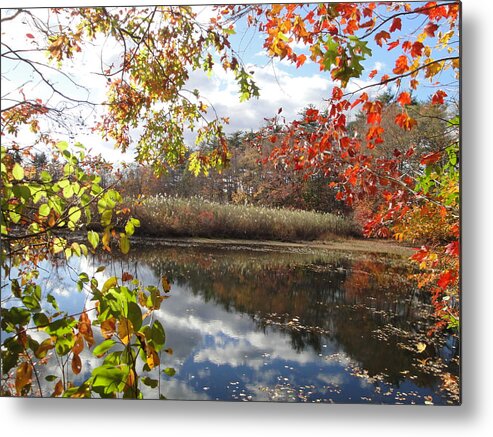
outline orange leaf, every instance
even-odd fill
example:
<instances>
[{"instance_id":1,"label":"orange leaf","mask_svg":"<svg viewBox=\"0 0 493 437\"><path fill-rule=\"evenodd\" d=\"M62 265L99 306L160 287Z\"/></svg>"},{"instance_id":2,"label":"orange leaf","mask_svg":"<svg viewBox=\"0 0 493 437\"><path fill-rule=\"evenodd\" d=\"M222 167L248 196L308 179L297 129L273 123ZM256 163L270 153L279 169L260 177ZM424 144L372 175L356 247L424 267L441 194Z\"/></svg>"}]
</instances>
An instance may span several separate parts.
<instances>
[{"instance_id":1,"label":"orange leaf","mask_svg":"<svg viewBox=\"0 0 493 437\"><path fill-rule=\"evenodd\" d=\"M132 280L134 277L130 273L126 272L125 271L122 275L122 282L124 282Z\"/></svg>"},{"instance_id":2,"label":"orange leaf","mask_svg":"<svg viewBox=\"0 0 493 437\"><path fill-rule=\"evenodd\" d=\"M408 61L407 57L404 55L402 55L396 60L395 67L393 70L393 73L398 74L402 74L408 71L409 70Z\"/></svg>"},{"instance_id":3,"label":"orange leaf","mask_svg":"<svg viewBox=\"0 0 493 437\"><path fill-rule=\"evenodd\" d=\"M403 112L403 113L398 114L395 119L395 123L405 130L410 130L417 124L416 120L409 116L407 113Z\"/></svg>"},{"instance_id":4,"label":"orange leaf","mask_svg":"<svg viewBox=\"0 0 493 437\"><path fill-rule=\"evenodd\" d=\"M306 55L302 54L297 56L296 65L297 69L298 68L305 63L306 59L307 59Z\"/></svg>"},{"instance_id":5,"label":"orange leaf","mask_svg":"<svg viewBox=\"0 0 493 437\"><path fill-rule=\"evenodd\" d=\"M147 355L146 363L147 361L148 366L152 369L160 364L160 360L158 355L156 351L151 346L147 346L146 357Z\"/></svg>"},{"instance_id":6,"label":"orange leaf","mask_svg":"<svg viewBox=\"0 0 493 437\"><path fill-rule=\"evenodd\" d=\"M411 98L408 92L403 92L398 96L397 100L401 106L403 106L411 104Z\"/></svg>"},{"instance_id":7,"label":"orange leaf","mask_svg":"<svg viewBox=\"0 0 493 437\"><path fill-rule=\"evenodd\" d=\"M369 74L369 78L371 79L379 72L377 71L379 70L376 69L372 70Z\"/></svg>"},{"instance_id":8,"label":"orange leaf","mask_svg":"<svg viewBox=\"0 0 493 437\"><path fill-rule=\"evenodd\" d=\"M75 342L73 348L72 346L72 351L75 355L79 355L82 351L84 347L83 342L83 338L80 333L75 336Z\"/></svg>"},{"instance_id":9,"label":"orange leaf","mask_svg":"<svg viewBox=\"0 0 493 437\"><path fill-rule=\"evenodd\" d=\"M421 56L424 46L421 42L417 41L413 43L410 50L410 53L413 58L420 56Z\"/></svg>"},{"instance_id":10,"label":"orange leaf","mask_svg":"<svg viewBox=\"0 0 493 437\"><path fill-rule=\"evenodd\" d=\"M84 338L86 341L89 347L91 347L94 343L94 339L90 320L86 312L83 312L80 317L78 326L79 332Z\"/></svg>"}]
</instances>

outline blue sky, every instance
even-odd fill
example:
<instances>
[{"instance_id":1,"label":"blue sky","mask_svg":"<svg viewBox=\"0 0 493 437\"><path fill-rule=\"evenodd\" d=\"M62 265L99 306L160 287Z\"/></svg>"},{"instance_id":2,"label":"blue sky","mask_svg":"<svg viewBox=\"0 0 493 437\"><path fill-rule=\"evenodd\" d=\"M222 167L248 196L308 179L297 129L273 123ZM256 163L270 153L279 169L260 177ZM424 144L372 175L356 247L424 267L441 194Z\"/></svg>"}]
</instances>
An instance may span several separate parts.
<instances>
[{"instance_id":1,"label":"blue sky","mask_svg":"<svg viewBox=\"0 0 493 437\"><path fill-rule=\"evenodd\" d=\"M289 120L295 118L300 111L308 105L324 106L324 99L329 98L334 84L327 72L321 71L318 65L308 60L300 69L286 61L271 60L265 54L262 35L247 26L245 20L237 22L237 33L231 37L232 44L254 76L260 89L260 98L240 103L237 85L232 75L225 73L218 65L214 69L214 74L210 77L199 71L191 73L188 89L198 88L214 107L220 116L230 117L230 124L225 131L258 129L264 122L264 118L274 117L279 108L283 108L283 115ZM99 40L91 50L82 52L74 61L64 63L63 69L87 89L72 86L68 80L53 70L45 70L46 76L69 94L97 101L104 100L106 83L104 78L95 74L100 68L99 53L108 64L117 56L111 40ZM50 98L51 93L27 67L10 62L2 62L2 96L22 85L25 94L34 93L45 101ZM389 52L386 48L381 48L371 39L369 45L373 55L364 62L365 70L360 78L349 83L348 90L354 91L363 86L378 82L378 78L385 72L390 72L397 56L402 54L399 47ZM73 127L71 136L111 160L131 160L133 154L120 155L114 151L112 144L102 141L98 135L85 128L100 116L100 110L86 111L81 115L85 120L84 127L77 123ZM26 32L35 33L33 29L26 26L19 28L19 23L7 22L2 29L2 40L14 47L32 47L37 41L25 37ZM402 17L402 35L411 34L423 24L423 18L413 19ZM415 96L422 101L435 91L435 87L423 83ZM211 14L210 7L196 6L199 18L205 22ZM308 49L297 44L295 50L299 53L309 54ZM369 79L368 75L372 69L378 69L380 73L373 79ZM446 72L440 82L454 81L450 74ZM373 95L384 90L375 87L366 91ZM190 133L186 137L187 142L193 145L194 135ZM51 96L51 103L60 103L56 96ZM46 15L46 10L38 9L37 14ZM380 7L379 13L387 14L384 7ZM76 122L80 114L73 112ZM24 141L31 141L27 133ZM39 61L45 61L41 53Z\"/></svg>"}]
</instances>

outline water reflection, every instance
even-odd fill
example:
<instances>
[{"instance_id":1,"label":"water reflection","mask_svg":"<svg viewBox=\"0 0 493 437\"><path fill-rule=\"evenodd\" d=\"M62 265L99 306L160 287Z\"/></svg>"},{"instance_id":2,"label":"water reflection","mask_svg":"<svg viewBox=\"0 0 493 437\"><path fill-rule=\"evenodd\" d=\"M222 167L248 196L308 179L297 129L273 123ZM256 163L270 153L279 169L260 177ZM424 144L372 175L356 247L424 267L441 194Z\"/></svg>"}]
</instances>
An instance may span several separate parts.
<instances>
[{"instance_id":1,"label":"water reflection","mask_svg":"<svg viewBox=\"0 0 493 437\"><path fill-rule=\"evenodd\" d=\"M162 357L164 366L176 368L173 378L161 373L160 393L142 386L145 398L158 398L161 393L169 399L193 400L208 399L244 401L291 401L353 403L431 403L438 404L457 403L457 398L443 388L445 375L449 385L459 375L457 338L450 337L440 346L433 346L425 335L429 328L431 308L424 293L416 289L408 279L410 272L400 258L380 255L297 250L187 247L147 245L133 248L130 256L107 255L89 258L71 258L69 262L54 266L43 263L40 273L45 290L55 294L62 309L74 314L90 304L90 295L76 292L77 272L84 271L102 283L110 276L130 273L146 284L158 284L164 275L172 282L171 296L155 314L165 326L168 345L174 353ZM75 383L81 383L98 363L89 350L82 353L83 372L75 378ZM429 344L424 352L418 353L415 346L418 340ZM42 377L57 372L48 365L43 371ZM108 265L104 272L95 273L100 265ZM159 377L156 369L151 377Z\"/></svg>"},{"instance_id":2,"label":"water reflection","mask_svg":"<svg viewBox=\"0 0 493 437\"><path fill-rule=\"evenodd\" d=\"M177 374L171 378L163 376L163 392L169 399L267 400L334 402L427 403L441 404L453 401L440 388L440 371L456 373L457 342L453 341L441 348L428 347L425 355L416 353L414 346L418 338L423 339L429 326L430 308L424 295L414 288L407 278L409 271L396 259L368 254L354 259L348 254L299 253L226 249L155 247L135 248L130 258L112 260L110 275L128 271L146 283L157 283L162 275L167 276L172 283L172 298L168 299L158 315L166 327L168 342L175 352L165 364L176 368ZM419 364L425 358L439 366L432 372ZM109 261L101 259L92 259L93 267Z\"/></svg>"}]
</instances>

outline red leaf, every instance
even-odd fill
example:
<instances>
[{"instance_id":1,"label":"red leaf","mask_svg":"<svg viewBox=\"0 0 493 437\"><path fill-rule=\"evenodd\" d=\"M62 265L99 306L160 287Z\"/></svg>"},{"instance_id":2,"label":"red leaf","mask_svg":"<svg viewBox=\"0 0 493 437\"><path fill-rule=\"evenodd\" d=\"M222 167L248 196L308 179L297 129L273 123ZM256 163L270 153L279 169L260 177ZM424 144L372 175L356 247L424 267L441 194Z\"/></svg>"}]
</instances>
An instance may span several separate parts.
<instances>
[{"instance_id":1,"label":"red leaf","mask_svg":"<svg viewBox=\"0 0 493 437\"><path fill-rule=\"evenodd\" d=\"M424 31L428 36L433 37L435 36L435 32L438 28L438 25L437 25L433 23L429 23L425 26Z\"/></svg>"},{"instance_id":2,"label":"red leaf","mask_svg":"<svg viewBox=\"0 0 493 437\"><path fill-rule=\"evenodd\" d=\"M343 96L343 92L339 87L335 86L332 91L332 98L336 100L340 100L342 97Z\"/></svg>"},{"instance_id":3,"label":"red leaf","mask_svg":"<svg viewBox=\"0 0 493 437\"><path fill-rule=\"evenodd\" d=\"M397 100L400 105L403 106L411 104L411 98L408 92L403 92L398 96Z\"/></svg>"},{"instance_id":4,"label":"red leaf","mask_svg":"<svg viewBox=\"0 0 493 437\"><path fill-rule=\"evenodd\" d=\"M394 32L396 30L401 30L401 20L399 17L395 17L392 22L392 24L389 29L390 32Z\"/></svg>"},{"instance_id":5,"label":"red leaf","mask_svg":"<svg viewBox=\"0 0 493 437\"><path fill-rule=\"evenodd\" d=\"M446 246L446 250L445 253L451 256L459 256L459 243L458 241L454 241L452 242Z\"/></svg>"},{"instance_id":6,"label":"red leaf","mask_svg":"<svg viewBox=\"0 0 493 437\"><path fill-rule=\"evenodd\" d=\"M377 44L381 47L382 47L382 40L388 41L386 40L390 38L390 34L386 31L381 31L375 35L375 40Z\"/></svg>"},{"instance_id":7,"label":"red leaf","mask_svg":"<svg viewBox=\"0 0 493 437\"><path fill-rule=\"evenodd\" d=\"M398 41L394 41L388 44L388 46L387 50L389 51L393 49L398 46L400 42L397 40Z\"/></svg>"},{"instance_id":8,"label":"red leaf","mask_svg":"<svg viewBox=\"0 0 493 437\"><path fill-rule=\"evenodd\" d=\"M439 279L438 279L437 283L440 288L445 289L452 283L453 283L455 279L455 275L452 271L448 270L441 274Z\"/></svg>"},{"instance_id":9,"label":"red leaf","mask_svg":"<svg viewBox=\"0 0 493 437\"><path fill-rule=\"evenodd\" d=\"M447 95L447 93L441 90L439 90L433 95L432 100L432 104L444 104L444 97L448 96Z\"/></svg>"},{"instance_id":10,"label":"red leaf","mask_svg":"<svg viewBox=\"0 0 493 437\"><path fill-rule=\"evenodd\" d=\"M379 72L377 71L379 70L376 69L372 70L369 74L369 78L371 79Z\"/></svg>"},{"instance_id":11,"label":"red leaf","mask_svg":"<svg viewBox=\"0 0 493 437\"><path fill-rule=\"evenodd\" d=\"M441 157L441 152L432 152L422 156L420 163L423 165L429 165L434 163L438 161Z\"/></svg>"},{"instance_id":12,"label":"red leaf","mask_svg":"<svg viewBox=\"0 0 493 437\"><path fill-rule=\"evenodd\" d=\"M26 36L27 38L34 39L35 38L34 35L30 34L32 33L27 33Z\"/></svg>"},{"instance_id":13,"label":"red leaf","mask_svg":"<svg viewBox=\"0 0 493 437\"><path fill-rule=\"evenodd\" d=\"M410 53L412 57L416 57L421 56L424 46L421 42L417 41L413 43Z\"/></svg>"}]
</instances>

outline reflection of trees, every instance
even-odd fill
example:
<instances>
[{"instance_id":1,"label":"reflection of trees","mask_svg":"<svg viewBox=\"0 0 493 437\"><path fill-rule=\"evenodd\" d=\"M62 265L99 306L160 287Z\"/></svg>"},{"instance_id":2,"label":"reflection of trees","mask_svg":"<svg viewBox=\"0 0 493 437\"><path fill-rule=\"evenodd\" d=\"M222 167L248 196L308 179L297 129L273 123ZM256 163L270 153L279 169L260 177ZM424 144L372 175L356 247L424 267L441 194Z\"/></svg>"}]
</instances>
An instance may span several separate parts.
<instances>
[{"instance_id":1,"label":"reflection of trees","mask_svg":"<svg viewBox=\"0 0 493 437\"><path fill-rule=\"evenodd\" d=\"M335 342L343 348L348 355L368 371L369 376L384 375L389 382L396 383L405 378L400 371L411 369L415 354L396 345L401 340L397 336L380 339L372 333L387 324L406 331L426 330L428 313L424 300L426 296L418 293L407 279L408 271L401 265L384 260L381 256L368 256L352 262L347 256L336 254L329 255L190 248L146 248L142 250L136 249L128 264L145 263L159 276L166 276L174 283L188 287L196 295L220 305L228 311L242 312L251 316L262 330L275 329L289 336L293 349L300 352L310 347L319 354L324 343ZM414 383L426 386L434 385L436 378L422 373ZM278 322L274 327L271 323L272 317Z\"/></svg>"}]
</instances>

